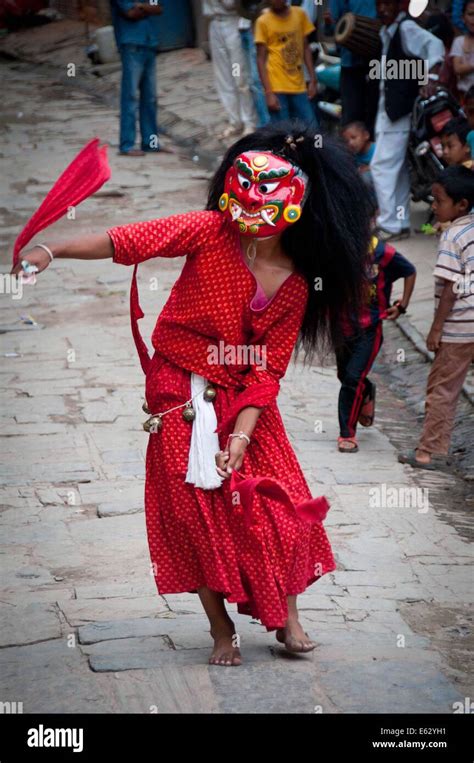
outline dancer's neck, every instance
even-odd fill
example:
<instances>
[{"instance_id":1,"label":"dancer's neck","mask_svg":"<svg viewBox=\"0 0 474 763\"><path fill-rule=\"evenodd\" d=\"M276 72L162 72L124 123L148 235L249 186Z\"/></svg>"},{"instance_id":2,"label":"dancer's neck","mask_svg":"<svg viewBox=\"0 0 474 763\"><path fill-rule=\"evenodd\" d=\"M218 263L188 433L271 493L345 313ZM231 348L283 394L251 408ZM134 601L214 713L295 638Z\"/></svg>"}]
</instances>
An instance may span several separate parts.
<instances>
[{"instance_id":1,"label":"dancer's neck","mask_svg":"<svg viewBox=\"0 0 474 763\"><path fill-rule=\"evenodd\" d=\"M279 260L284 253L281 246L281 233L273 236L260 239L256 237L251 238L247 236L241 236L241 244L243 252L247 252L250 245L253 250L252 241L255 245L256 257L260 260L272 261L273 260Z\"/></svg>"}]
</instances>

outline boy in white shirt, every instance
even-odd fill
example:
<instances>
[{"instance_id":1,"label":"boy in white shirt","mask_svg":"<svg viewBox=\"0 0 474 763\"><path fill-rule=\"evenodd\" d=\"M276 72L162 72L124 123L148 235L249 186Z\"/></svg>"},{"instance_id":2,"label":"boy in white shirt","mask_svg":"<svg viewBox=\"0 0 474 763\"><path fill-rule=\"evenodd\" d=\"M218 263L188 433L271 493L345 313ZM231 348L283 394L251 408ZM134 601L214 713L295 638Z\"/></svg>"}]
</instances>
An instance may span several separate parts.
<instances>
[{"instance_id":1,"label":"boy in white shirt","mask_svg":"<svg viewBox=\"0 0 474 763\"><path fill-rule=\"evenodd\" d=\"M452 166L444 170L432 187L433 201L432 208L440 223L452 223L441 235L435 272L435 315L427 340L427 348L436 353L428 379L423 430L416 450L400 454L398 460L418 468L433 469L445 461L448 454L458 398L470 367L474 360L474 215L471 211L474 206L474 172L462 166Z\"/></svg>"}]
</instances>

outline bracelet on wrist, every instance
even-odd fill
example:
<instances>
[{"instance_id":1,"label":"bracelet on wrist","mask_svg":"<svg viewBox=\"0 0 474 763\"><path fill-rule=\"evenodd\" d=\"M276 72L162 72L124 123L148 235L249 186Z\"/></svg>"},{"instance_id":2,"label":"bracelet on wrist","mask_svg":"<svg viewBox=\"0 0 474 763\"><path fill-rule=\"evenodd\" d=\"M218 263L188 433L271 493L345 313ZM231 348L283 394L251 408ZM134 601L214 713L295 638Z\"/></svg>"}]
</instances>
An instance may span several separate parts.
<instances>
[{"instance_id":1,"label":"bracelet on wrist","mask_svg":"<svg viewBox=\"0 0 474 763\"><path fill-rule=\"evenodd\" d=\"M245 439L249 445L250 441L250 436L246 435L242 430L237 433L233 433L228 435L228 440L234 437L238 437L240 439Z\"/></svg>"},{"instance_id":2,"label":"bracelet on wrist","mask_svg":"<svg viewBox=\"0 0 474 763\"><path fill-rule=\"evenodd\" d=\"M41 248L49 255L51 263L53 261L54 257L54 256L51 250L48 246L43 243L42 243L34 245L37 246L35 247Z\"/></svg>"}]
</instances>

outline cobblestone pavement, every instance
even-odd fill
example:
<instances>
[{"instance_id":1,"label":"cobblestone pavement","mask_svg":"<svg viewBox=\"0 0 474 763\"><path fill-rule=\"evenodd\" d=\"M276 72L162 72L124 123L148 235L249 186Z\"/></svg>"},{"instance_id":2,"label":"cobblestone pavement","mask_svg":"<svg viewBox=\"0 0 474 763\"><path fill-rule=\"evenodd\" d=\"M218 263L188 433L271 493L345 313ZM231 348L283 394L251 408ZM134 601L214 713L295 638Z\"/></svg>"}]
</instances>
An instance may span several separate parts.
<instances>
[{"instance_id":1,"label":"cobblestone pavement","mask_svg":"<svg viewBox=\"0 0 474 763\"><path fill-rule=\"evenodd\" d=\"M0 700L22 702L24 712L291 712L295 713L388 712L452 713L453 703L472 696L469 659L472 652L472 552L467 540L473 527L459 479L451 474L418 474L396 462L395 444L416 432L416 417L399 396L382 357L375 370L380 386L378 418L374 427L361 433L359 454L339 455L335 449L337 385L333 363L304 369L291 364L281 388L280 407L293 444L314 495L325 494L332 503L326 526L337 557L338 570L309 588L299 599L303 625L319 645L311 655L288 655L259 624L233 612L242 641L244 666L228 670L206 664L210 649L208 627L195 594L158 596L150 572L142 502L146 437L142 425L143 377L131 338L128 314L129 269L106 262L57 261L19 301L6 294L1 301L3 474L1 492L2 556L0 640ZM24 63L1 64L3 89L1 218L2 270L7 273L13 239L67 162L91 136L116 141L116 112L81 91L55 83L55 78ZM179 156L165 155L130 161L109 150L113 178L96 196L77 208L75 220L62 220L40 238L57 240L123 223L203 207L206 185L203 170ZM180 261L151 260L141 266L145 337L150 335L153 323L180 271ZM146 280L157 274L159 291L146 290ZM29 314L38 322L33 327L20 318Z\"/></svg>"},{"instance_id":2,"label":"cobblestone pavement","mask_svg":"<svg viewBox=\"0 0 474 763\"><path fill-rule=\"evenodd\" d=\"M411 415L408 433L405 427L398 438L394 432L393 442L401 449L407 446L416 447L424 416L424 405L427 379L430 368L430 364L424 355L415 349L413 345L397 327L385 324L384 341L377 368L395 395L402 397ZM472 507L474 498L474 407L463 393L458 402L451 446L451 455L452 463L446 470L462 478L459 482L459 488ZM398 358L403 351L403 362L398 362Z\"/></svg>"}]
</instances>

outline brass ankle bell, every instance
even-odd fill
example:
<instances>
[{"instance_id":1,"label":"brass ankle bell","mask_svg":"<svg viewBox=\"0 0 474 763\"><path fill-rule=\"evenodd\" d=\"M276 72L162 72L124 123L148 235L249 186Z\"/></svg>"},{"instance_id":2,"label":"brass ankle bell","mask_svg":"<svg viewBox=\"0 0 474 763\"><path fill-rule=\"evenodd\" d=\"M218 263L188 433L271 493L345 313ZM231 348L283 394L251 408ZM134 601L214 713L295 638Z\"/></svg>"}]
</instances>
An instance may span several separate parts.
<instances>
[{"instance_id":1,"label":"brass ankle bell","mask_svg":"<svg viewBox=\"0 0 474 763\"><path fill-rule=\"evenodd\" d=\"M146 401L145 401L142 406L142 409L145 413L150 414L151 412L148 406Z\"/></svg>"},{"instance_id":2,"label":"brass ankle bell","mask_svg":"<svg viewBox=\"0 0 474 763\"><path fill-rule=\"evenodd\" d=\"M206 401L211 402L216 398L217 392L216 388L210 384L208 384L204 390L203 395L203 397Z\"/></svg>"},{"instance_id":3,"label":"brass ankle bell","mask_svg":"<svg viewBox=\"0 0 474 763\"><path fill-rule=\"evenodd\" d=\"M192 403L188 403L184 409L182 415L184 420L190 422L194 420L195 418L195 411L191 404Z\"/></svg>"},{"instance_id":4,"label":"brass ankle bell","mask_svg":"<svg viewBox=\"0 0 474 763\"><path fill-rule=\"evenodd\" d=\"M153 415L143 423L143 428L146 432L151 433L155 433L161 430L163 424L161 415Z\"/></svg>"}]
</instances>

